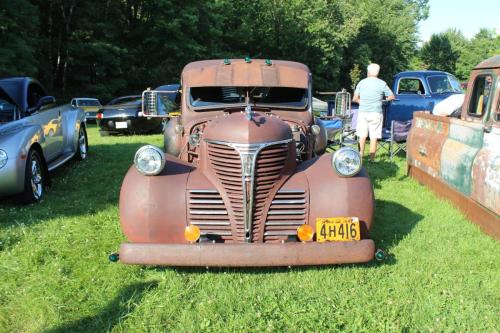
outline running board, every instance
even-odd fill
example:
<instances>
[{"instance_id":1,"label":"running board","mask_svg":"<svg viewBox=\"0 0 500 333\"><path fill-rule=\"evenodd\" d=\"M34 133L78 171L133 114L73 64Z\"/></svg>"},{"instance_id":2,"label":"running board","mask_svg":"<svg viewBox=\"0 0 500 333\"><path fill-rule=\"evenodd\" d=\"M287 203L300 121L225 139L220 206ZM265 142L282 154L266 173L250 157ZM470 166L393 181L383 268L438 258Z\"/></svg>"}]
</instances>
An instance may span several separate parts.
<instances>
[{"instance_id":1,"label":"running board","mask_svg":"<svg viewBox=\"0 0 500 333\"><path fill-rule=\"evenodd\" d=\"M75 154L74 152L68 152L66 153L65 153L55 160L48 164L48 170L51 171L55 169L63 164L72 158Z\"/></svg>"}]
</instances>

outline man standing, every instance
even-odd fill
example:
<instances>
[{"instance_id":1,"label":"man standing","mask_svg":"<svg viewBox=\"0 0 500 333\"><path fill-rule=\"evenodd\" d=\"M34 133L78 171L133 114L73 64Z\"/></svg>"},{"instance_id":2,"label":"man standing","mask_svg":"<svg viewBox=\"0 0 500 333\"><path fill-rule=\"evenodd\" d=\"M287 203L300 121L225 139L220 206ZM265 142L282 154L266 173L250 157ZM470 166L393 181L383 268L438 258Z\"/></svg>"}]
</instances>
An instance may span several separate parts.
<instances>
[{"instance_id":1,"label":"man standing","mask_svg":"<svg viewBox=\"0 0 500 333\"><path fill-rule=\"evenodd\" d=\"M356 134L359 138L360 152L363 157L364 153L366 139L369 134L370 140L370 160L374 161L377 145L377 140L382 138L383 117L382 108L382 102L384 97L389 101L395 98L393 93L385 82L377 77L379 73L380 65L373 63L367 66L367 77L358 83L354 92L353 101L359 103L359 111L357 121Z\"/></svg>"}]
</instances>

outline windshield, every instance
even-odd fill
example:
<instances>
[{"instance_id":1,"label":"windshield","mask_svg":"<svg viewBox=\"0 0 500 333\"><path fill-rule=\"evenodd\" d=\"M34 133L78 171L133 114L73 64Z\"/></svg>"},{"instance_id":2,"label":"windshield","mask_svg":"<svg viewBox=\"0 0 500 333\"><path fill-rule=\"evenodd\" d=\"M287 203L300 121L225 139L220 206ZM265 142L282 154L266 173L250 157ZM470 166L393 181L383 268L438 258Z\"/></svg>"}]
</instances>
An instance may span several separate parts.
<instances>
[{"instance_id":1,"label":"windshield","mask_svg":"<svg viewBox=\"0 0 500 333\"><path fill-rule=\"evenodd\" d=\"M15 116L16 106L12 104L8 101L0 97L0 124L2 124L10 122L14 120L15 120Z\"/></svg>"},{"instance_id":2,"label":"windshield","mask_svg":"<svg viewBox=\"0 0 500 333\"><path fill-rule=\"evenodd\" d=\"M304 109L307 105L308 99L307 89L282 87L194 87L190 89L190 104L196 108L214 108L227 107L237 105L242 105L246 104L246 97L248 96L250 104L273 107L296 108Z\"/></svg>"},{"instance_id":3,"label":"windshield","mask_svg":"<svg viewBox=\"0 0 500 333\"><path fill-rule=\"evenodd\" d=\"M450 92L457 93L462 93L462 90L460 86L460 82L453 76L449 75L436 75L434 76L428 76L427 80L432 93L446 93Z\"/></svg>"},{"instance_id":4,"label":"windshield","mask_svg":"<svg viewBox=\"0 0 500 333\"><path fill-rule=\"evenodd\" d=\"M130 103L135 102L140 102L142 101L142 97L140 96L129 96L125 97L121 97L114 99L107 104L110 105L117 105Z\"/></svg>"},{"instance_id":5,"label":"windshield","mask_svg":"<svg viewBox=\"0 0 500 333\"><path fill-rule=\"evenodd\" d=\"M84 106L99 106L101 105L99 101L97 100L92 100L88 99L90 100L78 100L77 102L77 106L81 107Z\"/></svg>"}]
</instances>

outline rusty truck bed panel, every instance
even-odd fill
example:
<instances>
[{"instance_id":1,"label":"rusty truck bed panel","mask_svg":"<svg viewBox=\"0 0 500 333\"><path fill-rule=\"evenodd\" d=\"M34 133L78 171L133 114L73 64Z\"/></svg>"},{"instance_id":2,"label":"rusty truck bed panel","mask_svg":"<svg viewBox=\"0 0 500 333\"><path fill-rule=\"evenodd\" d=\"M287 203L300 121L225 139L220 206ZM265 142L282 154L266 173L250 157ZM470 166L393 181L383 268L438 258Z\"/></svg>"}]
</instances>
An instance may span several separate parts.
<instances>
[{"instance_id":1,"label":"rusty truck bed panel","mask_svg":"<svg viewBox=\"0 0 500 333\"><path fill-rule=\"evenodd\" d=\"M410 174L419 181L428 185L440 195L452 201L474 222L480 225L482 230L500 240L500 119L499 115L500 77L500 56L494 56L477 65L471 73L460 119L436 116L419 112L415 114L413 125L408 138L408 166ZM483 101L481 105L476 101Z\"/></svg>"},{"instance_id":2,"label":"rusty truck bed panel","mask_svg":"<svg viewBox=\"0 0 500 333\"><path fill-rule=\"evenodd\" d=\"M442 117L435 116L424 112L416 112L412 130L407 141L416 143L408 145L408 159L411 160L410 164L422 169L433 177L439 177L441 166L441 151L445 141L448 137L450 124L449 121L443 121Z\"/></svg>"},{"instance_id":3,"label":"rusty truck bed panel","mask_svg":"<svg viewBox=\"0 0 500 333\"><path fill-rule=\"evenodd\" d=\"M296 266L337 264L350 263L360 263L372 260L374 256L375 246L372 239L349 242L319 243L249 244L240 243L236 244L159 244L123 243L120 248L120 259L123 263L170 266L232 267Z\"/></svg>"}]
</instances>

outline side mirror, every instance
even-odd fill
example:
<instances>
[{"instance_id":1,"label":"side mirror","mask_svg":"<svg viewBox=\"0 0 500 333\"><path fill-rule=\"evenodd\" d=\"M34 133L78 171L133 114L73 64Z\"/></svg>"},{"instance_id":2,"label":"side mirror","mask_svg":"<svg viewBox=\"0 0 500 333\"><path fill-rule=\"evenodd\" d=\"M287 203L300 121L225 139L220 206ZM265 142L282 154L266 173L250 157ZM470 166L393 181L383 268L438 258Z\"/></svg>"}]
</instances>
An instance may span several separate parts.
<instances>
[{"instance_id":1,"label":"side mirror","mask_svg":"<svg viewBox=\"0 0 500 333\"><path fill-rule=\"evenodd\" d=\"M44 96L42 97L41 97L36 105L32 108L27 111L30 113L35 112L41 109L43 106L52 104L56 103L56 100L54 96Z\"/></svg>"},{"instance_id":2,"label":"side mirror","mask_svg":"<svg viewBox=\"0 0 500 333\"><path fill-rule=\"evenodd\" d=\"M148 117L168 117L170 113L178 111L178 107L174 101L176 96L180 91L157 91L147 89L142 94L142 115Z\"/></svg>"}]
</instances>

